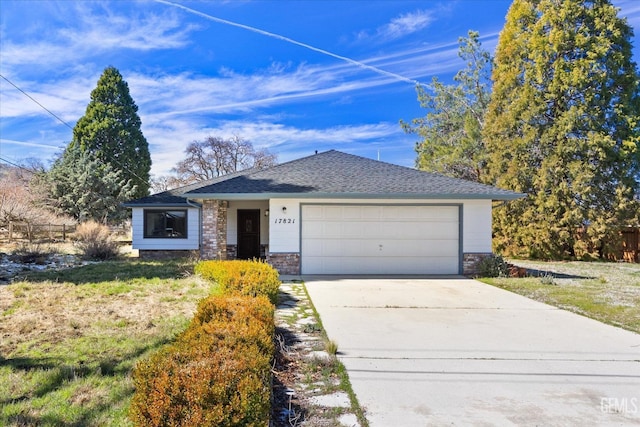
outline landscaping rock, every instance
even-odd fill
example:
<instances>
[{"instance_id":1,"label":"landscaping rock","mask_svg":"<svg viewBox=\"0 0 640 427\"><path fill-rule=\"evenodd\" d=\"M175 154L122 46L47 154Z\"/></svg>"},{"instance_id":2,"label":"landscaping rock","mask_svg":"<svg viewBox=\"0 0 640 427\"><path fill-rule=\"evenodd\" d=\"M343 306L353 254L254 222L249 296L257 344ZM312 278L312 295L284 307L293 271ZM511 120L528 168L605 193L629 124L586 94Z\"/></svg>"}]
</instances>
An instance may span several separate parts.
<instances>
[{"instance_id":1,"label":"landscaping rock","mask_svg":"<svg viewBox=\"0 0 640 427\"><path fill-rule=\"evenodd\" d=\"M324 333L307 296L302 283L286 282L281 285L279 303L276 310L277 340L279 345L274 372L274 399L272 421L272 427L286 427L297 426L302 427L339 426L360 427L357 416L352 410L349 396L344 390L340 390L340 376L334 375L326 376L325 368L336 362L335 357L323 350Z\"/></svg>"},{"instance_id":2,"label":"landscaping rock","mask_svg":"<svg viewBox=\"0 0 640 427\"><path fill-rule=\"evenodd\" d=\"M63 269L84 265L90 262L80 260L77 256L68 254L46 254L33 259L34 262L25 262L32 261L30 257L22 257L21 255L0 253L0 284L8 284L17 276L26 272Z\"/></svg>"}]
</instances>

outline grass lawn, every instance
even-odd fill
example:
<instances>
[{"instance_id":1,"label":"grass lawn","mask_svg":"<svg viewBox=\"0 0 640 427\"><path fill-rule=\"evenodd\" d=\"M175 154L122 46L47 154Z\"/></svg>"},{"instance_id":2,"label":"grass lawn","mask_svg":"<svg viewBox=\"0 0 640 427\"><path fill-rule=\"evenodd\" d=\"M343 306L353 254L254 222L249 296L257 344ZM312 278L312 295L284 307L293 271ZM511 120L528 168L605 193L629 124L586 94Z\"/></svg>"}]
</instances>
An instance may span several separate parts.
<instances>
[{"instance_id":1,"label":"grass lawn","mask_svg":"<svg viewBox=\"0 0 640 427\"><path fill-rule=\"evenodd\" d=\"M187 326L200 299L216 291L210 284L192 275L193 264L179 261L149 261L130 260L89 265L63 271L32 274L20 282L0 287L0 426L131 426L126 416L133 390L130 372L136 361L170 341Z\"/></svg>"},{"instance_id":2,"label":"grass lawn","mask_svg":"<svg viewBox=\"0 0 640 427\"><path fill-rule=\"evenodd\" d=\"M537 277L515 278L486 278L481 281L557 307L561 308L616 326L635 332L640 333L640 264L592 262L540 262L515 260L511 263L534 270Z\"/></svg>"}]
</instances>

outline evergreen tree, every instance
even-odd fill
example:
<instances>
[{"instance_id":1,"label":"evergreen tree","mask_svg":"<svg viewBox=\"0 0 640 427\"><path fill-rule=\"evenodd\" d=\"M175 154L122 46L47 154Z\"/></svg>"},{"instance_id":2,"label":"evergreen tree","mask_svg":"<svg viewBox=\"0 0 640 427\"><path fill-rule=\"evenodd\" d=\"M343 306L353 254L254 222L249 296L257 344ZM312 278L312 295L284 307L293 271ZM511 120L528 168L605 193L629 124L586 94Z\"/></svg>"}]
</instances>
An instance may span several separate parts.
<instances>
[{"instance_id":1,"label":"evergreen tree","mask_svg":"<svg viewBox=\"0 0 640 427\"><path fill-rule=\"evenodd\" d=\"M484 173L485 163L485 150L481 134L484 123L484 117L490 98L490 77L492 60L489 52L482 49L478 31L468 31L468 38L459 38L459 55L466 63L466 67L458 72L454 77L455 85L445 85L434 77L430 89L421 85L417 87L418 99L422 107L429 111L425 117L413 119L410 124L400 121L405 132L419 135L422 139L416 145L417 156L416 165L418 169L442 173L451 176L476 181L480 181Z\"/></svg>"},{"instance_id":2,"label":"evergreen tree","mask_svg":"<svg viewBox=\"0 0 640 427\"><path fill-rule=\"evenodd\" d=\"M138 190L131 180L123 177L123 172L112 167L109 163L105 163L90 152L81 150L74 146L69 146L60 158L56 161L46 177L53 207L57 212L66 214L80 221L93 220L103 223L118 223L127 217L128 211L121 206L122 202L133 199Z\"/></svg>"},{"instance_id":3,"label":"evergreen tree","mask_svg":"<svg viewBox=\"0 0 640 427\"><path fill-rule=\"evenodd\" d=\"M126 181L131 180L137 189L133 197L142 197L148 195L151 161L148 144L141 130L141 121L137 113L138 108L130 95L128 86L117 69L113 67L107 67L99 79L96 87L91 93L91 100L86 109L85 115L79 119L73 130L73 139L69 146L92 154L93 158L109 166L114 170L120 171L122 178Z\"/></svg>"},{"instance_id":4,"label":"evergreen tree","mask_svg":"<svg viewBox=\"0 0 640 427\"><path fill-rule=\"evenodd\" d=\"M637 199L640 171L640 108L639 75L631 57L632 30L625 20L617 17L617 10L609 0L515 0L509 10L504 28L500 35L494 62L492 98L487 111L484 134L488 155L488 181L499 186L528 194L527 198L511 202L494 210L495 249L506 254L550 258L595 256L616 238L620 226L639 220Z\"/></svg>"}]
</instances>

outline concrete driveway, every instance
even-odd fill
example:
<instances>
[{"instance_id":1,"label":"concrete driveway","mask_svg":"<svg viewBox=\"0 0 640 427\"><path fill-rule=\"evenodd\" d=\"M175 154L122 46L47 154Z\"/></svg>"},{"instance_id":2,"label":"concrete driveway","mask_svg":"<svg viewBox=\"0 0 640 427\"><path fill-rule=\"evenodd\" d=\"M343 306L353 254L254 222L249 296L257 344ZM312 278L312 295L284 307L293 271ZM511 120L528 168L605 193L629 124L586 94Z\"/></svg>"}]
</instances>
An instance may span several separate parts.
<instances>
[{"instance_id":1,"label":"concrete driveway","mask_svg":"<svg viewBox=\"0 0 640 427\"><path fill-rule=\"evenodd\" d=\"M337 278L308 276L303 279L330 339L338 342L340 358L346 367L354 390L372 427L397 426L478 425L483 426L534 425L543 426L640 425L640 335L607 325L468 279Z\"/></svg>"}]
</instances>

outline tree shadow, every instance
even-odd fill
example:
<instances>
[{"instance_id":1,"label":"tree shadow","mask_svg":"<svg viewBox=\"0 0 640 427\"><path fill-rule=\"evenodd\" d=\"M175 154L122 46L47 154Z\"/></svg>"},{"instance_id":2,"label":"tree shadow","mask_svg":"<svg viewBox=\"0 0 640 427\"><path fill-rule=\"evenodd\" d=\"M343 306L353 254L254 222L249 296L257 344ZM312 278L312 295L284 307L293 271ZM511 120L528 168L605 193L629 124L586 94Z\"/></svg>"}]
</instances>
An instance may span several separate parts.
<instances>
[{"instance_id":1,"label":"tree shadow","mask_svg":"<svg viewBox=\"0 0 640 427\"><path fill-rule=\"evenodd\" d=\"M593 279L596 277L590 276L586 276L570 274L554 272L555 271L529 268L526 268L526 276L531 277L550 277L556 279Z\"/></svg>"},{"instance_id":2,"label":"tree shadow","mask_svg":"<svg viewBox=\"0 0 640 427\"><path fill-rule=\"evenodd\" d=\"M301 424L306 418L307 412L299 403L295 393L286 383L292 381L290 376L294 375L294 368L296 361L288 356L288 349L300 342L298 336L287 328L276 327L275 335L276 337L276 351L273 371L271 421L268 427L288 427Z\"/></svg>"},{"instance_id":3,"label":"tree shadow","mask_svg":"<svg viewBox=\"0 0 640 427\"><path fill-rule=\"evenodd\" d=\"M129 377L133 364L147 352L151 352L173 341L170 337L153 341L147 345L138 347L116 358L106 357L86 363L82 361L74 363L66 363L60 358L49 357L35 358L24 357L6 358L0 356L0 367L9 366L15 371L27 372L40 370L46 373L43 379L31 390L19 396L8 397L0 401L0 406L18 403L33 399L42 398L63 388L71 382L94 376L99 377ZM133 394L132 387L123 392L116 392L112 390L103 397L98 404L83 406L79 417L70 423L59 416L45 412L38 416L24 412L7 416L4 420L0 417L0 425L5 420L10 425L34 426L38 425L79 426L92 425L90 421L99 418L101 414L113 411L114 406L129 400Z\"/></svg>"}]
</instances>

